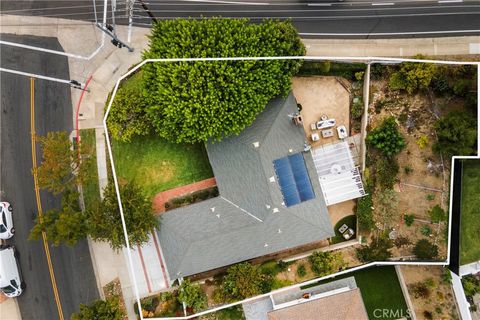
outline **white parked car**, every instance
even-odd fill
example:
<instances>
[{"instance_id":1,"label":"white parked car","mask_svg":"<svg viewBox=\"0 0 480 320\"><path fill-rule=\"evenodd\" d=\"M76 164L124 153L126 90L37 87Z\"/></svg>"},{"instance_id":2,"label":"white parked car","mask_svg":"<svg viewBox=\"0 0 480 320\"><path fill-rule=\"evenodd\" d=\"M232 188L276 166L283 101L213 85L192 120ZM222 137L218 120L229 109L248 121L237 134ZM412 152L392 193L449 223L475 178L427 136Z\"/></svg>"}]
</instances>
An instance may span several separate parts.
<instances>
[{"instance_id":1,"label":"white parked car","mask_svg":"<svg viewBox=\"0 0 480 320\"><path fill-rule=\"evenodd\" d=\"M13 210L11 205L7 202L0 202L0 239L7 239L11 238L14 234L15 230L13 226L13 219L12 214Z\"/></svg>"},{"instance_id":2,"label":"white parked car","mask_svg":"<svg viewBox=\"0 0 480 320\"><path fill-rule=\"evenodd\" d=\"M4 293L8 297L15 297L19 296L24 291L25 285L22 280L20 271L14 247L8 246L6 247L0 247L0 291Z\"/></svg>"}]
</instances>

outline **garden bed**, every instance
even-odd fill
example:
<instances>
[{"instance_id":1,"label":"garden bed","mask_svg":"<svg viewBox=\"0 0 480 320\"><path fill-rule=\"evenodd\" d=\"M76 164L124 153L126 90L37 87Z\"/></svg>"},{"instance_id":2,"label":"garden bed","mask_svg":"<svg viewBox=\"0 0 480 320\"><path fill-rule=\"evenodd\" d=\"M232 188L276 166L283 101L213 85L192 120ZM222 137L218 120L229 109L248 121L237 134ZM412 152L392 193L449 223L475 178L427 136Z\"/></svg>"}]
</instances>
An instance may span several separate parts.
<instances>
[{"instance_id":1,"label":"garden bed","mask_svg":"<svg viewBox=\"0 0 480 320\"><path fill-rule=\"evenodd\" d=\"M96 142L95 129L84 129L80 131L80 139L82 154L88 153L89 155L90 153L93 160L91 170L92 179L88 179L87 183L82 186L83 197L86 209L90 209L94 204L100 201L100 193L98 181L98 172L96 158Z\"/></svg>"},{"instance_id":2,"label":"garden bed","mask_svg":"<svg viewBox=\"0 0 480 320\"><path fill-rule=\"evenodd\" d=\"M143 318L164 317L184 317L183 306L177 299L178 293L176 290L171 292L165 292L152 296L141 299L142 314ZM137 302L134 306L135 312L138 312Z\"/></svg>"},{"instance_id":3,"label":"garden bed","mask_svg":"<svg viewBox=\"0 0 480 320\"><path fill-rule=\"evenodd\" d=\"M219 195L218 188L216 187L212 187L202 190L198 191L185 195L175 198L171 199L165 203L165 210L167 211L182 207L216 197Z\"/></svg>"}]
</instances>

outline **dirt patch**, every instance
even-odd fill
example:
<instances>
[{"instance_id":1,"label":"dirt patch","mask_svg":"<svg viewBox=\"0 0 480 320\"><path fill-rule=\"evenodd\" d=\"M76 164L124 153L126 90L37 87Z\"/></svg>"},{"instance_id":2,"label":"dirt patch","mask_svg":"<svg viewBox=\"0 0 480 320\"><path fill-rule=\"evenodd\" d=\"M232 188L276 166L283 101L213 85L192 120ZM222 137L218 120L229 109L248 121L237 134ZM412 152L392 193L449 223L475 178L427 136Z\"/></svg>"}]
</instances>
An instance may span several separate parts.
<instances>
[{"instance_id":1,"label":"dirt patch","mask_svg":"<svg viewBox=\"0 0 480 320\"><path fill-rule=\"evenodd\" d=\"M432 313L432 319L459 319L459 317L451 284L442 280L443 268L439 266L401 266L401 270L404 277L417 319L427 319L425 312ZM421 294L418 288L420 283L424 284L428 289Z\"/></svg>"},{"instance_id":2,"label":"dirt patch","mask_svg":"<svg viewBox=\"0 0 480 320\"><path fill-rule=\"evenodd\" d=\"M294 77L292 81L292 87L293 93L298 103L302 104L302 109L301 113L303 118L305 132L309 141L313 147L333 142L339 140L335 127L331 128L334 130L334 137L322 138L320 131L314 131L320 134L320 140L315 142L310 139L313 132L310 125L320 120L321 116L325 115L330 119L335 119L337 126L344 125L349 133L349 128L350 118L349 114L350 110L350 97L349 93L343 84L334 77L314 76L312 77Z\"/></svg>"},{"instance_id":3,"label":"dirt patch","mask_svg":"<svg viewBox=\"0 0 480 320\"><path fill-rule=\"evenodd\" d=\"M118 298L119 300L119 305L124 315L123 319L128 319L128 318L125 306L125 302L123 296L120 282L119 278L117 278L112 281L103 287L104 294L106 299L111 298Z\"/></svg>"},{"instance_id":4,"label":"dirt patch","mask_svg":"<svg viewBox=\"0 0 480 320\"><path fill-rule=\"evenodd\" d=\"M343 218L347 216L354 215L355 213L356 200L350 200L344 202L329 206L328 209L329 214L331 221L333 227L336 223Z\"/></svg>"},{"instance_id":5,"label":"dirt patch","mask_svg":"<svg viewBox=\"0 0 480 320\"><path fill-rule=\"evenodd\" d=\"M138 181L156 181L156 183L164 183L172 180L176 173L176 166L169 161L161 161L152 166L150 166L143 171L138 173Z\"/></svg>"}]
</instances>

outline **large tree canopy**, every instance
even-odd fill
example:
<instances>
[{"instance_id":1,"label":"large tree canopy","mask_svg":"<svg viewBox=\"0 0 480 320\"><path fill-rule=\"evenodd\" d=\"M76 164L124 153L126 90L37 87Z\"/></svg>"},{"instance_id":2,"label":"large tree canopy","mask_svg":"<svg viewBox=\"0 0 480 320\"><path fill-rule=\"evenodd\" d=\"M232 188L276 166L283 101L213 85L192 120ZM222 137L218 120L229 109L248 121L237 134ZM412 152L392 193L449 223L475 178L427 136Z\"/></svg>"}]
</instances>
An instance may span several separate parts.
<instances>
[{"instance_id":1,"label":"large tree canopy","mask_svg":"<svg viewBox=\"0 0 480 320\"><path fill-rule=\"evenodd\" d=\"M155 131L161 136L171 141L192 143L212 139L220 139L225 136L239 133L254 120L272 98L281 94L287 94L291 85L291 76L296 73L301 65L301 60L242 61L148 63L143 68L143 91L146 101L146 112ZM179 19L160 21L153 25L149 49L143 52L143 58L243 57L280 56L301 56L305 54L305 49L293 25L287 21L277 21L267 20L259 24L253 24L244 19Z\"/></svg>"}]
</instances>

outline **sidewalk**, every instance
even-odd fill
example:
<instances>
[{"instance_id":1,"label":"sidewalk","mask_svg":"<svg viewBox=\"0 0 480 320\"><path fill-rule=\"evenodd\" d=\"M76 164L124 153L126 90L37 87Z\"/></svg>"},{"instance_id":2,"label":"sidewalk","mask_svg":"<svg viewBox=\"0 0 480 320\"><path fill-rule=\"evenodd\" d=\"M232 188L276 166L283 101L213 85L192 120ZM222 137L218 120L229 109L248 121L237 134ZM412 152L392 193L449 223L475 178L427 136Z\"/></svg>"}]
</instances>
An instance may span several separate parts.
<instances>
[{"instance_id":1,"label":"sidewalk","mask_svg":"<svg viewBox=\"0 0 480 320\"><path fill-rule=\"evenodd\" d=\"M6 298L5 296L5 299L0 300L0 319L5 320L21 320L20 309L19 311L18 304L15 298Z\"/></svg>"}]
</instances>

